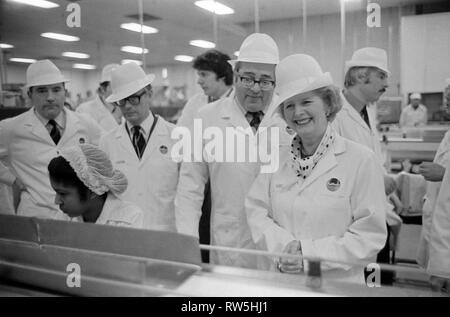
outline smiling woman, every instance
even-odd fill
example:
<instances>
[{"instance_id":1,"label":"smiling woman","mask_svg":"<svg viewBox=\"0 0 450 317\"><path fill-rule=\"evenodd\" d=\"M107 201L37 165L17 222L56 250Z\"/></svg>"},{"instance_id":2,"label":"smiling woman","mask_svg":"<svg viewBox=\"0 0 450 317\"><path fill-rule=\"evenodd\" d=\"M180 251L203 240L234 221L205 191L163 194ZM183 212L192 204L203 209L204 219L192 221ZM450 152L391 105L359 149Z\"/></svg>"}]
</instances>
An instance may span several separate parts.
<instances>
[{"instance_id":1,"label":"smiling woman","mask_svg":"<svg viewBox=\"0 0 450 317\"><path fill-rule=\"evenodd\" d=\"M270 174L260 174L250 190L245 203L247 218L254 242L258 245L265 245L270 252L280 252L312 258L318 257L326 260L343 261L363 261L371 259L382 247L386 237L386 230L384 222L383 186L380 169L372 152L337 135L329 123L341 107L339 92L334 86L330 74L322 72L320 65L311 56L300 54L285 57L278 65L276 71L279 112L295 135L290 147L281 147L280 152L281 165L277 172ZM328 262L321 262L326 275L349 279L358 283L364 283L363 270ZM273 261L260 261L260 266L288 273L301 273L306 263L302 258L294 259L282 257Z\"/></svg>"}]
</instances>

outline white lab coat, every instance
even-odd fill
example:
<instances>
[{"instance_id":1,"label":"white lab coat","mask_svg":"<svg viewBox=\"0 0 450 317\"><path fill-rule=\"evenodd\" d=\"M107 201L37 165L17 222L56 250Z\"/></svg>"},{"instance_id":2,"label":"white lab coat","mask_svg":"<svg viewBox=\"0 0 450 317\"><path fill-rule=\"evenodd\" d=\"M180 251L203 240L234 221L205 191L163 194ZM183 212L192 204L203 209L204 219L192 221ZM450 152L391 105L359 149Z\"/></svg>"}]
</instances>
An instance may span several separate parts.
<instances>
[{"instance_id":1,"label":"white lab coat","mask_svg":"<svg viewBox=\"0 0 450 317\"><path fill-rule=\"evenodd\" d=\"M199 220L201 215L201 209L204 197L204 187L209 177L210 180L212 205L211 212L211 245L239 248L254 249L255 245L252 241L245 214L244 207L245 197L260 169L260 164L256 162L249 162L247 155L245 162L187 162L182 163L179 182L175 204L177 230L181 233L198 237ZM234 100L234 95L204 106L197 115L202 120L203 128L215 127L225 134L226 127L237 128L239 135L244 135L248 145L249 136L242 129L250 128L249 124L241 110ZM256 257L236 253L212 251L210 256L211 262L215 264L256 268ZM280 143L290 143L291 137L285 131L286 124L281 118L265 116L260 125L258 135L265 133L263 127L279 127ZM210 141L203 141L203 147ZM224 149L224 158L228 150ZM234 153L238 153L235 146Z\"/></svg>"},{"instance_id":2,"label":"white lab coat","mask_svg":"<svg viewBox=\"0 0 450 317\"><path fill-rule=\"evenodd\" d=\"M415 110L411 104L407 106L402 110L399 122L400 127L412 127L423 126L427 124L428 117L427 113L427 109L424 105L420 104L416 110Z\"/></svg>"},{"instance_id":3,"label":"white lab coat","mask_svg":"<svg viewBox=\"0 0 450 317\"><path fill-rule=\"evenodd\" d=\"M198 112L202 107L208 104L208 96L203 93L198 93L189 99L184 107L181 115L177 122L177 126L188 127L192 125L194 119L197 118ZM231 88L225 92L220 98L223 98L231 96L234 88Z\"/></svg>"},{"instance_id":4,"label":"white lab coat","mask_svg":"<svg viewBox=\"0 0 450 317\"><path fill-rule=\"evenodd\" d=\"M143 156L140 161L137 156L127 131L124 123L114 130L105 135L100 142L100 148L108 154L114 166L125 174L128 179L128 188L121 196L122 199L133 202L141 208L144 212L144 228L148 229L170 231L175 231L175 225L174 202L178 180L179 170L179 164L171 159L171 149L175 141L171 139L171 135L174 125L159 117L158 121L151 136L144 152Z\"/></svg>"},{"instance_id":5,"label":"white lab coat","mask_svg":"<svg viewBox=\"0 0 450 317\"><path fill-rule=\"evenodd\" d=\"M80 113L84 113L88 115L93 119L107 132L108 132L118 127L119 125L113 115L105 106L98 95L95 98L80 105L76 108L76 112ZM117 111L121 111L118 108Z\"/></svg>"},{"instance_id":6,"label":"white lab coat","mask_svg":"<svg viewBox=\"0 0 450 317\"><path fill-rule=\"evenodd\" d=\"M371 103L367 109L371 126L370 129L361 116L346 99L342 93L341 95L343 105L342 109L337 113L336 118L332 121L332 126L338 134L345 138L367 147L374 152L380 166L383 166L384 162L384 157L381 150L380 139L377 131L376 130L376 121L375 117L376 105ZM400 217L393 210L394 206L386 200L386 209L387 223L390 225L398 225L402 222ZM383 168L381 173L386 174L386 170ZM384 181L382 185L384 189Z\"/></svg>"},{"instance_id":7,"label":"white lab coat","mask_svg":"<svg viewBox=\"0 0 450 317\"><path fill-rule=\"evenodd\" d=\"M144 224L144 214L142 210L136 205L132 203L124 201L113 194L109 192L105 201L102 211L97 220L94 224L108 225L126 227L142 229ZM75 222L83 222L82 217L78 217L74 218L71 218L70 221Z\"/></svg>"},{"instance_id":8,"label":"white lab coat","mask_svg":"<svg viewBox=\"0 0 450 317\"><path fill-rule=\"evenodd\" d=\"M434 211L432 216L429 245L429 256L426 268L428 274L445 278L450 279L450 164L445 165L446 171L442 183L441 189L437 198Z\"/></svg>"},{"instance_id":9,"label":"white lab coat","mask_svg":"<svg viewBox=\"0 0 450 317\"><path fill-rule=\"evenodd\" d=\"M450 131L447 131L438 149L433 162L446 167L446 173L442 182L427 182L427 189L423 206L422 229L417 255L417 262L424 268L432 274L440 276L444 272L443 267L447 268L447 278L449 278L450 257L448 257L448 253L450 249L448 237L450 229L449 215L450 207L448 195L450 191L449 187L450 183L449 175L450 169ZM447 260L443 260L447 251Z\"/></svg>"},{"instance_id":10,"label":"white lab coat","mask_svg":"<svg viewBox=\"0 0 450 317\"><path fill-rule=\"evenodd\" d=\"M253 239L257 243L271 252L282 252L290 241L298 240L301 242L302 254L306 257L317 257L331 260L352 262L373 260L386 241L386 231L384 207L385 196L383 189L380 168L373 153L363 146L337 136L334 145L323 157L305 180L298 178L290 162L290 146L281 149L282 163L280 170L274 174L260 174L254 183L246 199L246 212ZM322 267L327 275L334 277L345 277L364 283L363 268L323 261ZM340 186L335 190L327 185L332 178L340 180ZM259 262L267 265L268 260ZM274 269L273 261L270 268Z\"/></svg>"},{"instance_id":11,"label":"white lab coat","mask_svg":"<svg viewBox=\"0 0 450 317\"><path fill-rule=\"evenodd\" d=\"M208 104L208 96L203 93L198 93L189 99L183 109L180 117L177 122L177 126L190 127L192 124L195 117L196 119L199 109L207 104Z\"/></svg>"},{"instance_id":12,"label":"white lab coat","mask_svg":"<svg viewBox=\"0 0 450 317\"><path fill-rule=\"evenodd\" d=\"M58 145L54 144L47 129L37 117L33 108L18 116L0 122L0 158L6 160L6 166L0 162L0 181L11 186L17 177L24 183L27 190L21 193L21 200L16 214L23 216L30 216L55 219L61 212L55 202L55 193L50 184L47 166L51 159L58 156L60 149L82 143L98 144L101 135L103 131L94 120L84 115L64 110L66 117L66 126Z\"/></svg>"}]
</instances>

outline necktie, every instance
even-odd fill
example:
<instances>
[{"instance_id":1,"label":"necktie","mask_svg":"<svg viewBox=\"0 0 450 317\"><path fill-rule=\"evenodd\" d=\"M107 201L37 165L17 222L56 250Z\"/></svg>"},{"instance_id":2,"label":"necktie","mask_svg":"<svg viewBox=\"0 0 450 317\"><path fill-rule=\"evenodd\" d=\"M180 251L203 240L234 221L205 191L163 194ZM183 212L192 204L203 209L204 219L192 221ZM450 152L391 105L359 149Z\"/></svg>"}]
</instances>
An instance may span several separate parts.
<instances>
[{"instance_id":1,"label":"necktie","mask_svg":"<svg viewBox=\"0 0 450 317\"><path fill-rule=\"evenodd\" d=\"M57 126L57 124L55 120L52 119L48 121L48 125L50 125L51 126L50 135L55 144L56 145L57 145L61 137L60 131L59 130Z\"/></svg>"},{"instance_id":2,"label":"necktie","mask_svg":"<svg viewBox=\"0 0 450 317\"><path fill-rule=\"evenodd\" d=\"M248 111L247 114L251 119L249 123L252 128L255 128L256 132L257 131L261 122L261 119L264 115L263 111L253 112Z\"/></svg>"},{"instance_id":3,"label":"necktie","mask_svg":"<svg viewBox=\"0 0 450 317\"><path fill-rule=\"evenodd\" d=\"M142 128L139 126L134 126L132 129L133 135L132 139L135 150L139 159L141 159L145 149L146 145L146 141L141 131Z\"/></svg>"},{"instance_id":4,"label":"necktie","mask_svg":"<svg viewBox=\"0 0 450 317\"><path fill-rule=\"evenodd\" d=\"M364 121L365 121L369 128L371 128L371 127L368 114L367 109L367 108L365 105L362 110L361 109L360 114Z\"/></svg>"}]
</instances>

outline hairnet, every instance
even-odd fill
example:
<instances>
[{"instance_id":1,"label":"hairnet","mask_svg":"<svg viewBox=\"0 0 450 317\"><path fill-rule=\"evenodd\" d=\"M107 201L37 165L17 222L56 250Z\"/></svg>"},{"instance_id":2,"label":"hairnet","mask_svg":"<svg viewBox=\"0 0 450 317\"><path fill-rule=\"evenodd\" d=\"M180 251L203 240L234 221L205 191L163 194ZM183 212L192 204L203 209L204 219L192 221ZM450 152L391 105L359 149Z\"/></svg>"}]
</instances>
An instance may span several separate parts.
<instances>
[{"instance_id":1,"label":"hairnet","mask_svg":"<svg viewBox=\"0 0 450 317\"><path fill-rule=\"evenodd\" d=\"M79 179L92 191L98 195L102 195L110 190L113 194L122 194L127 188L128 182L126 176L118 170L114 169L111 162L106 153L95 146L90 144L81 144L79 145L65 148L61 150L61 156L68 161L70 165L74 170Z\"/></svg>"}]
</instances>

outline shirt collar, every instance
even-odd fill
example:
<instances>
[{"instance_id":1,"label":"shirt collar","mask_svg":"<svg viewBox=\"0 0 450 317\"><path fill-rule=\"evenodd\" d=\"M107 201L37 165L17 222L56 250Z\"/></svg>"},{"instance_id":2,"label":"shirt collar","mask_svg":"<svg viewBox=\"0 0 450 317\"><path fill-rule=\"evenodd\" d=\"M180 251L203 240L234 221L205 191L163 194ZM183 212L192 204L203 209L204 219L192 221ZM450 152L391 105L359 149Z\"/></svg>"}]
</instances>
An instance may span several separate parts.
<instances>
[{"instance_id":1,"label":"shirt collar","mask_svg":"<svg viewBox=\"0 0 450 317\"><path fill-rule=\"evenodd\" d=\"M154 120L154 118L151 112L150 111L149 115L140 125L143 130L144 135L147 136L153 124ZM130 132L131 132L133 126L130 122L126 121L127 126Z\"/></svg>"},{"instance_id":2,"label":"shirt collar","mask_svg":"<svg viewBox=\"0 0 450 317\"><path fill-rule=\"evenodd\" d=\"M66 124L65 115L65 111L63 108L62 110L58 116L54 119L57 124L61 129L65 129L65 122ZM34 112L36 116L39 120L44 126L48 126L47 125L49 121L50 120L43 117L34 109Z\"/></svg>"}]
</instances>

